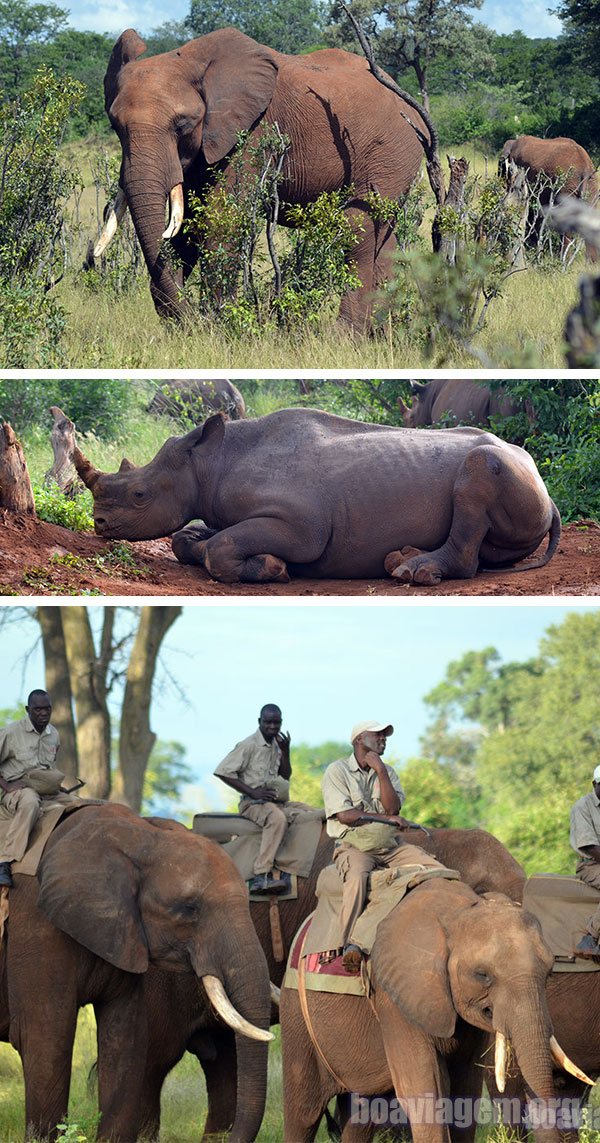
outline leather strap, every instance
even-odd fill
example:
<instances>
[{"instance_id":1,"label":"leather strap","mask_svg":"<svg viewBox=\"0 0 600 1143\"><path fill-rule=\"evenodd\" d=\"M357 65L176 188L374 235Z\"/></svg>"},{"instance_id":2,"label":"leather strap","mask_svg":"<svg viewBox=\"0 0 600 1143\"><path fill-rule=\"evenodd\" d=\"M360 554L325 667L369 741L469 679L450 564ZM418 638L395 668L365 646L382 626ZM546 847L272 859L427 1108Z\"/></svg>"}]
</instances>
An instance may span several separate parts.
<instances>
[{"instance_id":1,"label":"leather strap","mask_svg":"<svg viewBox=\"0 0 600 1143\"><path fill-rule=\"evenodd\" d=\"M306 991L304 946L310 929L310 925L303 939L298 961L298 991L301 1010L310 1039L321 1061L329 1073L342 1090L345 1091L345 1084L330 1065L316 1037L309 1012Z\"/></svg>"},{"instance_id":2,"label":"leather strap","mask_svg":"<svg viewBox=\"0 0 600 1143\"><path fill-rule=\"evenodd\" d=\"M273 893L270 897L269 910L272 949L274 960L278 963L283 962L285 958L278 898Z\"/></svg>"}]
</instances>

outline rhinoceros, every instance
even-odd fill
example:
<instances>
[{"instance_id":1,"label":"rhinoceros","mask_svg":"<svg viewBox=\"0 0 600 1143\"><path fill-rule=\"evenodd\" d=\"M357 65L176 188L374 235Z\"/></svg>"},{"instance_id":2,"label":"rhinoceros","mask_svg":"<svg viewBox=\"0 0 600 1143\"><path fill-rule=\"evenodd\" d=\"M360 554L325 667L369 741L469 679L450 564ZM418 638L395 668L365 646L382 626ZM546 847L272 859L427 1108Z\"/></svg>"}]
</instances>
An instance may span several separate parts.
<instances>
[{"instance_id":1,"label":"rhinoceros","mask_svg":"<svg viewBox=\"0 0 600 1143\"><path fill-rule=\"evenodd\" d=\"M439 422L448 415L457 423L472 425L489 425L490 417L507 417L516 415L523 407L501 389L494 391L485 385L468 379L438 379L424 383L412 382L413 403L409 408L399 397L398 402L405 427L425 427Z\"/></svg>"},{"instance_id":2,"label":"rhinoceros","mask_svg":"<svg viewBox=\"0 0 600 1143\"><path fill-rule=\"evenodd\" d=\"M197 423L205 419L210 413L225 411L232 420L245 417L245 403L242 395L233 383L225 379L175 379L163 383L156 392L146 410L152 414L167 414L176 419L186 418Z\"/></svg>"},{"instance_id":3,"label":"rhinoceros","mask_svg":"<svg viewBox=\"0 0 600 1143\"><path fill-rule=\"evenodd\" d=\"M341 578L379 577L386 571L400 580L435 585L443 578L474 577L479 565L503 568L532 554L549 531L548 549L534 566L545 565L557 548L561 519L528 453L479 429L417 430L362 423L314 410L284 409L260 418L231 422L218 413L184 436L169 439L149 463L138 468L124 459L117 474L99 473L77 448L73 456L77 471L94 496L95 531L103 537L133 540L151 539L173 534L173 549L180 562L202 565L212 577L224 582L288 581L289 574Z\"/></svg>"}]
</instances>

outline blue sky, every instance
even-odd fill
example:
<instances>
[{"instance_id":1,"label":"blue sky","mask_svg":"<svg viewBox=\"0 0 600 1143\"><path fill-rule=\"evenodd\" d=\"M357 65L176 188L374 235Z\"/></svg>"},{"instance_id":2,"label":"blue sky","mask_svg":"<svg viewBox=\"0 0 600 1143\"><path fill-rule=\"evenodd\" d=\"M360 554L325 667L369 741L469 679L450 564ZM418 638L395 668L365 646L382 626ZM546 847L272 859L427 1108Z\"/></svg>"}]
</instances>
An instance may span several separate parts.
<instances>
[{"instance_id":1,"label":"blue sky","mask_svg":"<svg viewBox=\"0 0 600 1143\"><path fill-rule=\"evenodd\" d=\"M146 33L166 21L183 19L188 13L190 6L189 0L173 0L167 8L150 0L76 0L65 0L60 6L70 10L72 25L78 29L119 34L127 27L134 27L141 33ZM483 7L473 15L501 34L520 29L527 35L536 37L553 36L559 34L561 28L560 21L549 12L548 5L542 0L484 0Z\"/></svg>"},{"instance_id":2,"label":"blue sky","mask_svg":"<svg viewBox=\"0 0 600 1143\"><path fill-rule=\"evenodd\" d=\"M412 601L407 605L371 599L358 604L318 599L294 604L240 601L187 605L165 640L164 665L187 694L183 702L160 671L151 713L152 727L160 738L183 742L196 781L185 792L185 809L223 808L224 787L211 777L214 767L236 742L254 731L261 704L278 702L293 740L316 745L328 740L347 741L352 724L366 718L384 719L396 727L387 754L400 763L416 753L429 716L422 697L443 678L448 664L468 650L494 645L504 660L524 660L535 654L544 631L573 610L597 611L598 607L510 602ZM0 659L5 667L0 707L16 706L31 688L43 685L43 658L40 646L24 665L23 652L36 640L37 624L0 628ZM8 605L13 616L24 610Z\"/></svg>"}]
</instances>

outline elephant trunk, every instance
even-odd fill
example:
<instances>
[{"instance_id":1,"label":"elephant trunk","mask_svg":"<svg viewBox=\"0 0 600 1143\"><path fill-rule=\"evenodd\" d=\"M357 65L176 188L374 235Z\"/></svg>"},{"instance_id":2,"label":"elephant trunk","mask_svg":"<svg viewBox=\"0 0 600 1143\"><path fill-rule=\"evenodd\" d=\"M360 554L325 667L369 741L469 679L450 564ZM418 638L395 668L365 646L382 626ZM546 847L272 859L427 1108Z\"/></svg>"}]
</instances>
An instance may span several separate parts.
<instances>
[{"instance_id":1,"label":"elephant trunk","mask_svg":"<svg viewBox=\"0 0 600 1143\"><path fill-rule=\"evenodd\" d=\"M151 291L157 312L164 317L182 319L185 311L180 294L181 281L168 264L167 252L162 248L163 237L174 237L180 228L183 218L183 192L177 189L182 187L183 173L176 151L171 143L160 134L155 140L153 132L147 131L142 141L130 138L124 152L120 180L151 279ZM168 200L171 204L171 220L166 229L165 210Z\"/></svg>"},{"instance_id":2,"label":"elephant trunk","mask_svg":"<svg viewBox=\"0 0 600 1143\"><path fill-rule=\"evenodd\" d=\"M268 1031L271 1011L270 983L266 961L255 930L248 916L247 922L228 925L216 960L210 973L218 976L222 982L229 1001L241 1017L255 1028ZM266 1097L267 1063L268 1044L249 1037L245 1030L235 1032L237 1067L236 1111L230 1137L231 1143L249 1143L257 1137L264 1112ZM192 962L198 975L204 978L208 974L201 957L196 960L192 955Z\"/></svg>"},{"instance_id":3,"label":"elephant trunk","mask_svg":"<svg viewBox=\"0 0 600 1143\"><path fill-rule=\"evenodd\" d=\"M520 1070L533 1098L530 1108L536 1138L544 1139L544 1143L558 1143L560 1134L557 1124L557 1107L553 1076L553 1065L551 1044L552 1028L543 990L533 984L525 989L511 993L510 1013L505 1020L498 1020L498 1012L494 1009L494 1023L496 1028L507 1035L514 1050Z\"/></svg>"}]
</instances>

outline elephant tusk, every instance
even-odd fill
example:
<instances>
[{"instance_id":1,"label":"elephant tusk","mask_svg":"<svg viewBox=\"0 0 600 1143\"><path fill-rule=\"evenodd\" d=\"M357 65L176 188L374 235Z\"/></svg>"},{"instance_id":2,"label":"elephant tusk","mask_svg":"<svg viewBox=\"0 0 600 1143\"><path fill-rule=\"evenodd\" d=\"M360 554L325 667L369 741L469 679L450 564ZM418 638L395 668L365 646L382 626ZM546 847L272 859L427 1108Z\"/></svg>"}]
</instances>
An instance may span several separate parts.
<instances>
[{"instance_id":1,"label":"elephant tusk","mask_svg":"<svg viewBox=\"0 0 600 1143\"><path fill-rule=\"evenodd\" d=\"M550 1046L553 1058L565 1071L591 1086L594 1086L594 1081L590 1079L587 1075L572 1062L561 1047L553 1034L550 1038Z\"/></svg>"},{"instance_id":2,"label":"elephant tusk","mask_svg":"<svg viewBox=\"0 0 600 1143\"><path fill-rule=\"evenodd\" d=\"M280 1001L281 990L270 981L270 989L272 1002L279 1007Z\"/></svg>"},{"instance_id":3,"label":"elephant tusk","mask_svg":"<svg viewBox=\"0 0 600 1143\"><path fill-rule=\"evenodd\" d=\"M495 1042L495 1079L497 1088L500 1093L504 1093L506 1081L507 1042L506 1036L497 1030Z\"/></svg>"},{"instance_id":4,"label":"elephant tusk","mask_svg":"<svg viewBox=\"0 0 600 1143\"><path fill-rule=\"evenodd\" d=\"M162 235L162 239L169 239L174 237L180 230L183 222L184 214L184 208L183 189L182 184L178 184L172 188L169 196L170 206L170 220L167 228Z\"/></svg>"},{"instance_id":5,"label":"elephant tusk","mask_svg":"<svg viewBox=\"0 0 600 1143\"><path fill-rule=\"evenodd\" d=\"M206 975L201 978L207 994L214 1008L224 1021L235 1031L252 1039L265 1042L273 1040L275 1036L269 1031L257 1028L239 1014L229 999L222 983L216 976Z\"/></svg>"},{"instance_id":6,"label":"elephant tusk","mask_svg":"<svg viewBox=\"0 0 600 1143\"><path fill-rule=\"evenodd\" d=\"M117 229L125 214L127 209L127 202L125 194L120 187L113 204L110 209L106 218L102 232L94 248L93 253L95 258L100 257L107 247L116 233Z\"/></svg>"}]
</instances>

